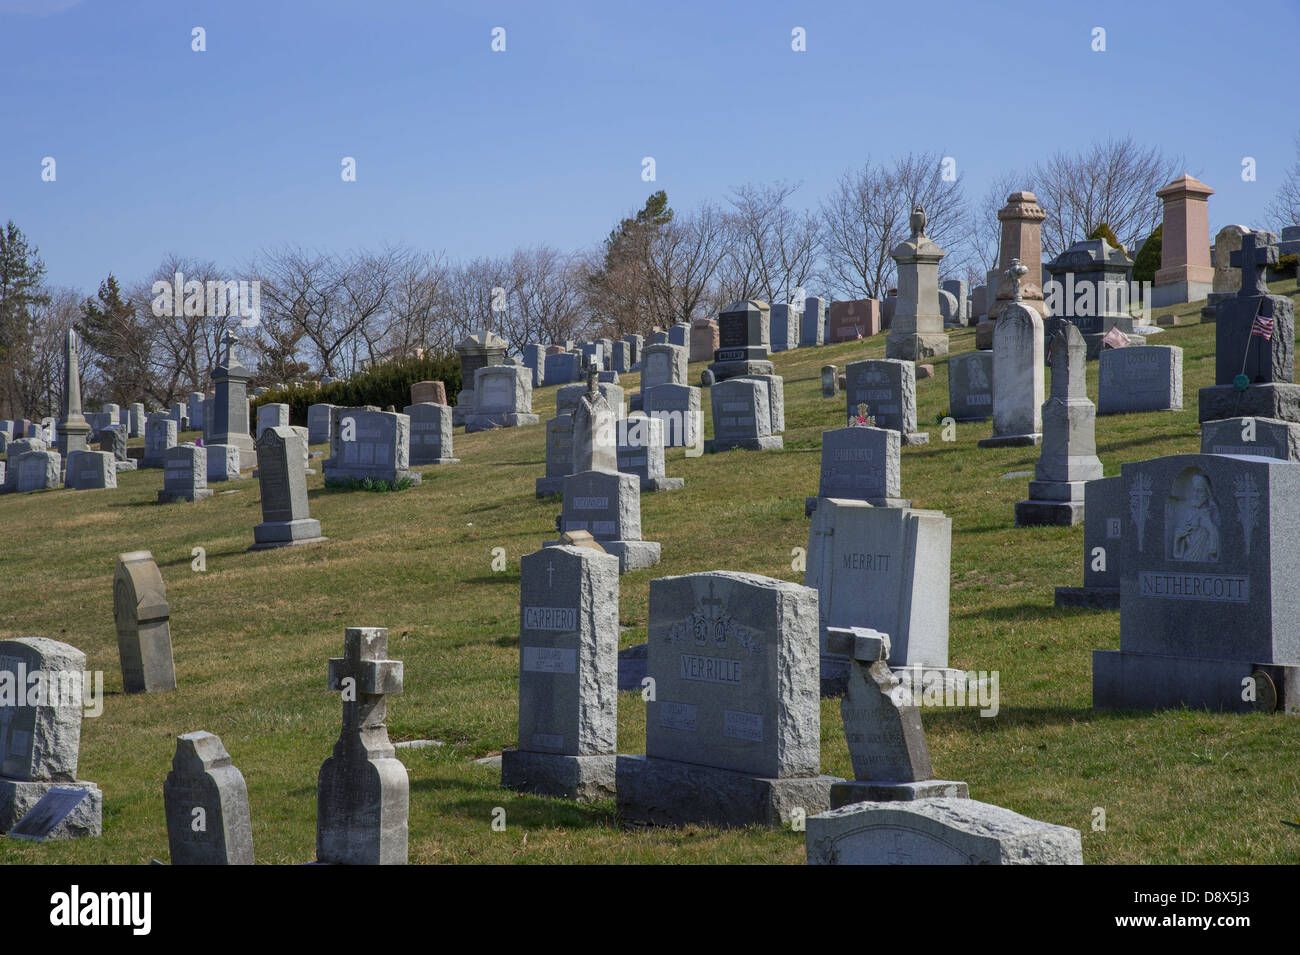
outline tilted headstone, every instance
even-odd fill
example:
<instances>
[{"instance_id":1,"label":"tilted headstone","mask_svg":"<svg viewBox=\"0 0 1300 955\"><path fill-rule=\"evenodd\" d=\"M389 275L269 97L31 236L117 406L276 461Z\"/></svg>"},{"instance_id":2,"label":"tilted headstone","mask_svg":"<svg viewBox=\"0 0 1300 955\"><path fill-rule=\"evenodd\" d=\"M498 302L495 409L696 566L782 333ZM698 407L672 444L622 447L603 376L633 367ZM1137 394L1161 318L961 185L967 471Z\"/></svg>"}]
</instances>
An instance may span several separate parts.
<instances>
[{"instance_id":1,"label":"tilted headstone","mask_svg":"<svg viewBox=\"0 0 1300 955\"><path fill-rule=\"evenodd\" d=\"M705 442L705 450L708 454L737 448L753 450L771 450L783 447L783 438L773 431L771 416L772 406L768 382L762 379L734 377L711 386L710 393L714 438Z\"/></svg>"},{"instance_id":2,"label":"tilted headstone","mask_svg":"<svg viewBox=\"0 0 1300 955\"><path fill-rule=\"evenodd\" d=\"M617 757L617 799L620 818L661 824L782 825L799 809L810 814L828 806L831 777L820 775L820 714L817 691L816 592L798 584L755 575L719 571L651 580L647 672L655 690L646 705L646 755Z\"/></svg>"},{"instance_id":3,"label":"tilted headstone","mask_svg":"<svg viewBox=\"0 0 1300 955\"><path fill-rule=\"evenodd\" d=\"M1095 430L1095 409L1087 394L1085 371L1086 347L1082 334L1071 323L1063 323L1051 347L1052 370L1051 393L1042 408L1042 449L1036 466L1034 479L1029 482L1029 498L1014 505L1016 526L1054 525L1071 527L1084 519L1084 483L1102 477L1103 467L1096 453Z\"/></svg>"},{"instance_id":4,"label":"tilted headstone","mask_svg":"<svg viewBox=\"0 0 1300 955\"><path fill-rule=\"evenodd\" d=\"M410 420L410 465L419 465L460 463L453 455L453 415L451 407L441 404L425 402L408 406L403 411Z\"/></svg>"},{"instance_id":5,"label":"tilted headstone","mask_svg":"<svg viewBox=\"0 0 1300 955\"><path fill-rule=\"evenodd\" d=\"M191 502L210 497L213 493L207 486L207 449L189 442L167 450L165 455L164 486L158 493L159 502L187 501Z\"/></svg>"},{"instance_id":6,"label":"tilted headstone","mask_svg":"<svg viewBox=\"0 0 1300 955\"><path fill-rule=\"evenodd\" d=\"M1035 309L1021 302L1012 302L1003 308L994 328L993 349L993 436L979 441L979 447L1024 446L1038 445L1042 440L1042 406L1044 399L1044 336L1042 319Z\"/></svg>"},{"instance_id":7,"label":"tilted headstone","mask_svg":"<svg viewBox=\"0 0 1300 955\"><path fill-rule=\"evenodd\" d=\"M166 464L166 454L168 450L177 447L177 422L171 418L159 415L153 415L147 421L145 431L145 448L141 466L147 468L164 468Z\"/></svg>"},{"instance_id":8,"label":"tilted headstone","mask_svg":"<svg viewBox=\"0 0 1300 955\"><path fill-rule=\"evenodd\" d=\"M578 530L590 532L606 551L618 557L621 573L649 567L658 563L660 558L660 542L643 540L640 515L640 483L637 475L596 471L583 471L566 476L563 487L564 499L559 530L565 532Z\"/></svg>"},{"instance_id":9,"label":"tilted headstone","mask_svg":"<svg viewBox=\"0 0 1300 955\"><path fill-rule=\"evenodd\" d=\"M804 583L819 592L819 641L823 690L838 693L848 675L848 658L826 648L828 628L865 627L891 635L890 666L938 671L930 679L961 682L961 673L948 668L949 620L949 580L952 522L942 511L875 507L860 501L827 498L821 501L811 522Z\"/></svg>"},{"instance_id":10,"label":"tilted headstone","mask_svg":"<svg viewBox=\"0 0 1300 955\"><path fill-rule=\"evenodd\" d=\"M964 782L934 779L919 708L911 691L899 681L886 662L890 652L889 636L867 628L833 629L828 639L834 650L849 657L851 667L840 709L855 780L836 783L831 788L831 808L867 801L904 801L941 796L966 797L969 789Z\"/></svg>"},{"instance_id":11,"label":"tilted headstone","mask_svg":"<svg viewBox=\"0 0 1300 955\"><path fill-rule=\"evenodd\" d=\"M323 763L318 778L317 862L346 865L407 864L409 783L405 766L397 759L385 726L387 697L403 691L403 663L388 658L388 629L360 627L346 629L344 657L329 659L329 689L343 693L343 725L332 756Z\"/></svg>"},{"instance_id":12,"label":"tilted headstone","mask_svg":"<svg viewBox=\"0 0 1300 955\"><path fill-rule=\"evenodd\" d=\"M176 688L170 625L170 612L164 583L151 551L137 551L119 555L114 578L114 612L124 691L128 693L169 691Z\"/></svg>"},{"instance_id":13,"label":"tilted headstone","mask_svg":"<svg viewBox=\"0 0 1300 955\"><path fill-rule=\"evenodd\" d=\"M1182 348L1175 346L1146 345L1102 350L1099 357L1099 381L1097 411L1101 414L1140 412L1164 410L1182 410Z\"/></svg>"},{"instance_id":14,"label":"tilted headstone","mask_svg":"<svg viewBox=\"0 0 1300 955\"><path fill-rule=\"evenodd\" d=\"M52 823L42 826L39 838L68 838L100 835L102 830L102 794L94 783L77 779L81 727L85 697L83 681L87 679L85 654L69 645L37 636L0 641L0 685L7 685L12 692L0 693L0 833L12 832L54 788L69 791Z\"/></svg>"},{"instance_id":15,"label":"tilted headstone","mask_svg":"<svg viewBox=\"0 0 1300 955\"><path fill-rule=\"evenodd\" d=\"M939 797L906 802L869 802L850 805L806 818L805 836L807 860L810 865L1083 865L1081 839L1078 830L1041 822L994 805L967 798Z\"/></svg>"},{"instance_id":16,"label":"tilted headstone","mask_svg":"<svg viewBox=\"0 0 1300 955\"><path fill-rule=\"evenodd\" d=\"M99 451L75 451L69 456L65 472L65 487L78 490L117 488L117 469L114 457L111 453Z\"/></svg>"},{"instance_id":17,"label":"tilted headstone","mask_svg":"<svg viewBox=\"0 0 1300 955\"><path fill-rule=\"evenodd\" d=\"M574 546L551 546L521 558L520 639L518 748L503 751L501 785L516 790L583 800L609 798L614 792L617 734L619 570L615 556Z\"/></svg>"},{"instance_id":18,"label":"tilted headstone","mask_svg":"<svg viewBox=\"0 0 1300 955\"><path fill-rule=\"evenodd\" d=\"M257 550L314 543L326 540L321 534L320 522L309 515L305 473L301 465L301 439L294 429L279 427L264 431L257 444L258 473L263 521L254 528L255 541L250 550Z\"/></svg>"},{"instance_id":19,"label":"tilted headstone","mask_svg":"<svg viewBox=\"0 0 1300 955\"><path fill-rule=\"evenodd\" d=\"M647 415L661 421L664 429L664 446L698 448L703 439L703 429L700 387L687 385L664 384L641 390L642 404L641 410Z\"/></svg>"},{"instance_id":20,"label":"tilted headstone","mask_svg":"<svg viewBox=\"0 0 1300 955\"><path fill-rule=\"evenodd\" d=\"M948 364L949 386L949 413L956 421L970 421L987 420L993 413L993 356L991 352L977 350L958 354L950 354Z\"/></svg>"},{"instance_id":21,"label":"tilted headstone","mask_svg":"<svg viewBox=\"0 0 1300 955\"><path fill-rule=\"evenodd\" d=\"M330 457L323 464L326 485L347 484L352 481L376 480L396 484L408 478L414 485L421 482L421 474L410 470L410 418L405 414L378 411L360 407L335 407L332 412L333 419Z\"/></svg>"},{"instance_id":22,"label":"tilted headstone","mask_svg":"<svg viewBox=\"0 0 1300 955\"><path fill-rule=\"evenodd\" d=\"M475 406L473 412L465 416L466 434L497 428L525 426L538 423L540 417L531 410L532 394L531 372L521 366L498 365L481 368L474 375Z\"/></svg>"},{"instance_id":23,"label":"tilted headstone","mask_svg":"<svg viewBox=\"0 0 1300 955\"><path fill-rule=\"evenodd\" d=\"M1300 552L1294 545L1294 528L1300 525L1300 465L1268 458L1187 454L1122 465L1121 477L1126 504L1120 586L1120 649L1093 651L1093 699L1095 708L1158 709L1180 706L1238 711L1273 708L1281 698L1291 712L1300 712L1300 604L1294 582L1300 574Z\"/></svg>"},{"instance_id":24,"label":"tilted headstone","mask_svg":"<svg viewBox=\"0 0 1300 955\"><path fill-rule=\"evenodd\" d=\"M247 786L241 773L234 765L220 738L208 732L200 731L179 735L170 773L163 784L163 790L171 864L176 865L251 865L255 863Z\"/></svg>"},{"instance_id":25,"label":"tilted headstone","mask_svg":"<svg viewBox=\"0 0 1300 955\"><path fill-rule=\"evenodd\" d=\"M1128 508L1120 476L1090 480L1085 484L1084 497L1085 508L1083 560L1083 587L1055 587L1055 606L1107 610L1118 610L1120 606L1120 581L1123 556L1123 530Z\"/></svg>"},{"instance_id":26,"label":"tilted headstone","mask_svg":"<svg viewBox=\"0 0 1300 955\"><path fill-rule=\"evenodd\" d=\"M903 445L920 445L929 443L929 434L917 431L917 409L915 364L911 361L895 359L870 359L851 363L847 366L846 415L851 418L856 416L859 404L865 404L877 427L898 431Z\"/></svg>"}]
</instances>

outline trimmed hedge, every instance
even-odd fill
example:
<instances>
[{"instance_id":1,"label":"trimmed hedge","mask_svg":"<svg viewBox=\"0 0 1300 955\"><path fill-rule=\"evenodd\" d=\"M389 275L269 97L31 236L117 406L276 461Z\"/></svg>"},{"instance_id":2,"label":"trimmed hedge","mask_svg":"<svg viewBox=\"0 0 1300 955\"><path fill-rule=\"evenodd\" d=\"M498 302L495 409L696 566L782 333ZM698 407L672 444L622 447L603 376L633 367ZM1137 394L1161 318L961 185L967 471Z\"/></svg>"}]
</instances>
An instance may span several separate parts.
<instances>
[{"instance_id":1,"label":"trimmed hedge","mask_svg":"<svg viewBox=\"0 0 1300 955\"><path fill-rule=\"evenodd\" d=\"M250 426L256 419L256 408L269 403L289 404L291 425L307 426L308 409L312 404L324 403L347 407L374 406L384 409L391 405L399 412L411 403L410 386L418 381L441 380L444 384L448 400L453 404L461 388L459 356L452 352L418 359L406 359L375 366L345 381L337 381L322 386L308 385L283 389L272 389L251 400L252 412Z\"/></svg>"}]
</instances>

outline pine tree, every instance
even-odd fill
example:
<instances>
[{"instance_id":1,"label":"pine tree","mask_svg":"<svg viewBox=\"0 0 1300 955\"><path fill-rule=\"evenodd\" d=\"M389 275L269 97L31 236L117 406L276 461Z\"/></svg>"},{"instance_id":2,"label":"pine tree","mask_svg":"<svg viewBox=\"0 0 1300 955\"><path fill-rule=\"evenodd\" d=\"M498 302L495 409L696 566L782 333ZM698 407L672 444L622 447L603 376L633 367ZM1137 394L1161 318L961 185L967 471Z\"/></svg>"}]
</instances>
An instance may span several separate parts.
<instances>
[{"instance_id":1,"label":"pine tree","mask_svg":"<svg viewBox=\"0 0 1300 955\"><path fill-rule=\"evenodd\" d=\"M11 219L0 232L0 406L10 418L22 412L17 378L16 365L21 361L20 352L29 341L33 320L33 309L49 303L50 299L42 285L46 269L35 247L30 246L23 233Z\"/></svg>"},{"instance_id":2,"label":"pine tree","mask_svg":"<svg viewBox=\"0 0 1300 955\"><path fill-rule=\"evenodd\" d=\"M1124 251L1127 255L1127 251L1115 236L1113 232L1107 223L1103 221L1087 235L1089 240L1102 238L1112 247Z\"/></svg>"},{"instance_id":3,"label":"pine tree","mask_svg":"<svg viewBox=\"0 0 1300 955\"><path fill-rule=\"evenodd\" d=\"M1134 282L1149 282L1154 283L1155 273L1161 267L1163 222L1153 232L1143 243L1135 257L1132 278Z\"/></svg>"},{"instance_id":4,"label":"pine tree","mask_svg":"<svg viewBox=\"0 0 1300 955\"><path fill-rule=\"evenodd\" d=\"M140 323L133 301L123 300L117 279L111 274L100 285L96 299L88 297L82 305L82 317L78 323L78 332L95 354L93 363L103 374L110 395L115 402L124 403L139 400L139 396L150 392L149 358L150 338L148 330Z\"/></svg>"}]
</instances>

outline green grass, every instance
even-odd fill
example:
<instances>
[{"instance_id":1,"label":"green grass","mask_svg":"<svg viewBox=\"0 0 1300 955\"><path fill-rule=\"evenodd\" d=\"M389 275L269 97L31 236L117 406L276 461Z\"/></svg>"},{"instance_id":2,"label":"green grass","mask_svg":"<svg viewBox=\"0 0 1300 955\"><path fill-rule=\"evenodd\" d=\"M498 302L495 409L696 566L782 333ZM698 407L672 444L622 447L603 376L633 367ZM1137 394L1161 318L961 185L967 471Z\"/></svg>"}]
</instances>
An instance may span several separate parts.
<instances>
[{"instance_id":1,"label":"green grass","mask_svg":"<svg viewBox=\"0 0 1300 955\"><path fill-rule=\"evenodd\" d=\"M219 486L211 500L157 506L161 471L125 472L116 491L50 492L0 499L0 636L44 635L81 647L110 692L102 717L84 720L80 774L104 791L104 837L43 845L0 839L0 862L140 863L168 857L161 789L179 733L205 729L220 735L249 785L257 858L262 862L304 862L314 857L316 775L338 734L341 700L325 689L327 657L339 655L346 626L388 626L391 655L405 662L405 691L388 708L392 739L435 738L446 746L400 753L409 771L411 862L802 862L803 836L786 830L621 830L610 803L588 807L501 791L496 770L472 761L513 744L516 722L519 559L552 535L558 502L536 500L532 481L544 472L544 426L455 437L458 465L425 467L423 484L393 495L323 490L321 474L308 477L312 510L330 541L316 546L249 553L260 511L256 481ZM1000 671L1001 710L995 719L968 709L927 709L923 716L937 776L969 781L972 797L1081 831L1088 863L1294 863L1300 860L1300 833L1282 824L1300 816L1300 720L1197 712L1101 713L1092 711L1090 652L1118 646L1118 614L1054 609L1053 587L1082 582L1082 528L1013 528L1013 504L1026 496L1027 479L1000 476L1034 467L1036 448L976 449L989 423L957 424L955 442L942 442L936 416L948 407L946 361L939 360L935 377L919 382L920 419L932 443L903 450L903 492L918 507L941 509L953 519L950 661L954 667ZM662 564L621 578L622 646L645 640L650 579L716 568L798 580L791 550L808 545L802 499L816 490L821 432L845 421L845 401L820 398L820 365L883 356L883 335L871 340L780 354L774 360L786 383L786 450L685 457L680 449L668 452L668 473L687 479L683 491L642 496L643 536L663 543ZM179 691L160 695L122 695L112 612L114 556L135 549L152 549L167 582ZM1098 418L1097 448L1108 476L1128 461L1199 449L1195 392L1213 379L1214 327L1173 327L1151 341L1183 347L1185 411ZM823 771L852 776L836 700L822 701ZM620 752L643 752L645 707L637 693L620 694ZM554 411L554 387L533 396L543 422ZM973 329L952 334L953 352L973 348ZM192 548L206 548L207 572L191 570ZM507 831L491 831L492 809L506 808ZM491 571L496 546L508 552L507 571ZM1106 831L1091 830L1095 806L1106 810ZM1096 397L1096 362L1088 382Z\"/></svg>"}]
</instances>

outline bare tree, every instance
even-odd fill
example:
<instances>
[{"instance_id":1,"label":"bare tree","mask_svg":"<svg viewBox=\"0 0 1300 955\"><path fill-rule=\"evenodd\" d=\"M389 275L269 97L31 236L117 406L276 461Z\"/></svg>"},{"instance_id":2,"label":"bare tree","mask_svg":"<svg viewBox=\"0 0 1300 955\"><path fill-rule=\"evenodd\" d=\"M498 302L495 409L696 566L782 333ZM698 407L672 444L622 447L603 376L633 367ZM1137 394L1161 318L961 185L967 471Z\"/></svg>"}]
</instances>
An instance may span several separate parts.
<instances>
[{"instance_id":1,"label":"bare tree","mask_svg":"<svg viewBox=\"0 0 1300 955\"><path fill-rule=\"evenodd\" d=\"M700 317L707 309L709 292L728 249L726 215L719 209L708 202L686 217L678 217L663 227L650 242L646 251L649 300L649 316L654 324L666 326Z\"/></svg>"},{"instance_id":2,"label":"bare tree","mask_svg":"<svg viewBox=\"0 0 1300 955\"><path fill-rule=\"evenodd\" d=\"M985 284L986 272L998 269L1000 260L1001 222L996 214L1005 206L1009 195L1018 191L1034 191L1031 174L1022 172L1012 172L1003 175L994 180L982 197L977 213L973 216L971 244L974 254L973 267L979 269L976 274L977 284Z\"/></svg>"},{"instance_id":3,"label":"bare tree","mask_svg":"<svg viewBox=\"0 0 1300 955\"><path fill-rule=\"evenodd\" d=\"M948 253L941 265L945 274L955 274L965 267L970 229L959 176L945 180L943 158L937 153L911 153L887 165L868 161L859 169L842 176L835 191L823 202L820 212L824 238L826 278L834 291L850 297L883 297L895 280L896 268L890 252L910 235L909 219L912 209L918 204L924 207L927 219L927 235Z\"/></svg>"},{"instance_id":4,"label":"bare tree","mask_svg":"<svg viewBox=\"0 0 1300 955\"><path fill-rule=\"evenodd\" d=\"M1157 146L1144 148L1129 137L1095 143L1079 153L1060 151L1035 166L1032 178L1038 200L1047 215L1042 227L1042 249L1045 262L1055 257L1105 222L1127 250L1135 250L1163 219L1163 203L1154 193L1173 179L1183 169L1183 159L1166 157Z\"/></svg>"},{"instance_id":5,"label":"bare tree","mask_svg":"<svg viewBox=\"0 0 1300 955\"><path fill-rule=\"evenodd\" d=\"M728 218L730 236L720 282L723 292L737 300L756 298L770 303L792 301L815 274L821 251L821 226L815 213L794 210L787 202L800 185L776 181L769 185L746 184L735 188L728 200L734 210Z\"/></svg>"},{"instance_id":6,"label":"bare tree","mask_svg":"<svg viewBox=\"0 0 1300 955\"><path fill-rule=\"evenodd\" d=\"M1297 158L1287 172L1282 185L1267 207L1268 224L1272 230L1280 234L1282 229L1300 222L1300 133L1295 140Z\"/></svg>"},{"instance_id":7,"label":"bare tree","mask_svg":"<svg viewBox=\"0 0 1300 955\"><path fill-rule=\"evenodd\" d=\"M16 406L26 410L27 414L37 418L48 416L57 418L61 414L64 396L63 379L63 349L67 333L81 317L81 306L84 296L76 289L41 287L42 295L34 302L19 341L11 354ZM91 350L82 339L77 353L84 380L91 368ZM93 393L91 387L83 390L83 399L90 399Z\"/></svg>"}]
</instances>

